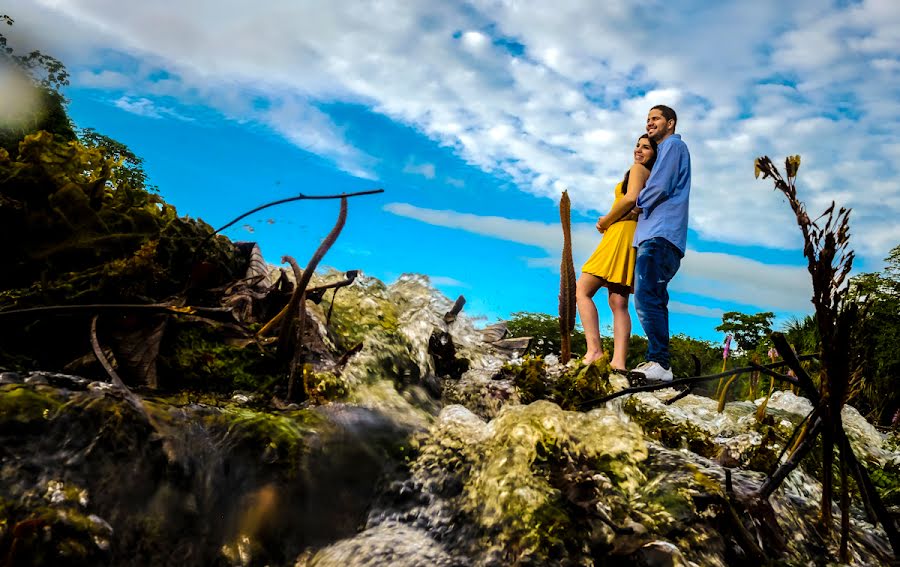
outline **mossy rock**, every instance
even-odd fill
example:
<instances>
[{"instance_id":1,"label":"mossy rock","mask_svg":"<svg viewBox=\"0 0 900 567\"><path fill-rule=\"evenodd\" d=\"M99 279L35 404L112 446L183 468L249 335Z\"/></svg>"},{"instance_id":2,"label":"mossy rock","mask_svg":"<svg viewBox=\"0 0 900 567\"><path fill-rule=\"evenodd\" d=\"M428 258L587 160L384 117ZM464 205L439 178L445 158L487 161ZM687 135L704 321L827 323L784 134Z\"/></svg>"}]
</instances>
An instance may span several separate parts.
<instances>
[{"instance_id":1,"label":"mossy rock","mask_svg":"<svg viewBox=\"0 0 900 567\"><path fill-rule=\"evenodd\" d=\"M719 454L720 448L713 440L707 431L687 421L673 419L671 414L662 409L656 409L644 403L636 396L629 396L622 404L623 410L639 424L647 436L658 441L668 448L677 449L687 448L693 452L708 458L714 458Z\"/></svg>"},{"instance_id":2,"label":"mossy rock","mask_svg":"<svg viewBox=\"0 0 900 567\"><path fill-rule=\"evenodd\" d=\"M580 363L572 367L566 367L561 373L553 374L549 372L542 357L527 356L518 362L505 364L500 371L502 376L510 376L518 390L523 403L530 403L537 400L545 400L553 402L567 410L578 410L587 402L602 398L614 391L614 387L610 382L610 366L606 363L598 362L588 365Z\"/></svg>"}]
</instances>

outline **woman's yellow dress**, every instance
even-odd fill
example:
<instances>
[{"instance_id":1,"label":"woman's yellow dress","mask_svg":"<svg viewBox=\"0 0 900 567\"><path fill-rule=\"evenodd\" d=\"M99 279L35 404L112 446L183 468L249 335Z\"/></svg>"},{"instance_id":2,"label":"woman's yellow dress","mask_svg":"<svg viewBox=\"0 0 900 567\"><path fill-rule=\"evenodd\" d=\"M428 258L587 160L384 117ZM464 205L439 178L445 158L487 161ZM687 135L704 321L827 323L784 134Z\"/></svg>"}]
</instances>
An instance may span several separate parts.
<instances>
[{"instance_id":1,"label":"woman's yellow dress","mask_svg":"<svg viewBox=\"0 0 900 567\"><path fill-rule=\"evenodd\" d=\"M632 247L637 221L624 220L612 224L603 235L601 241L593 253L583 266L582 271L591 274L608 282L622 285L633 288L633 279L636 256L636 249ZM615 196L614 203L623 197L621 181L615 188Z\"/></svg>"}]
</instances>

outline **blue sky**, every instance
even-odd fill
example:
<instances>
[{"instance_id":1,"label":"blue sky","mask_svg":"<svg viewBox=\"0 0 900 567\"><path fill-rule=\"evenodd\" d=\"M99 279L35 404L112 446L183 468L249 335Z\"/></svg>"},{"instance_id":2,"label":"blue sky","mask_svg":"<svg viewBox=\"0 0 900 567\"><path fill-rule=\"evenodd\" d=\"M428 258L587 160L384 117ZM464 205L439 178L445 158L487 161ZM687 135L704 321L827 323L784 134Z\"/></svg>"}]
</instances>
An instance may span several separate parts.
<instances>
[{"instance_id":1,"label":"blue sky","mask_svg":"<svg viewBox=\"0 0 900 567\"><path fill-rule=\"evenodd\" d=\"M900 10L893 1L841 2L720 2L608 1L341 2L259 1L247 12L243 3L206 0L127 2L111 0L11 0L2 9L17 21L8 31L15 48L40 49L66 62L73 78L67 93L73 120L124 142L145 159L150 180L179 211L218 226L256 205L302 192L323 194L383 187L385 194L351 200L347 226L324 263L342 270L355 269L389 282L406 271L427 274L447 296L466 295L468 312L490 322L516 311L556 312L561 241L557 200L565 188L572 198L576 269L599 241L592 224L611 204L613 187L631 162L631 148L653 103L669 104L679 112L679 131L690 148L694 168L688 253L671 287L671 331L719 341L715 328L724 311L775 311L781 319L809 312L810 286L796 226L784 200L751 174L754 157L766 154L779 162L788 154L801 154L800 191L813 214L835 199L850 208L857 271L877 270L888 251L900 241L898 167L900 149ZM304 264L334 221L337 201L295 203L262 212L225 232L234 240L257 240L272 263L288 253ZM602 326L610 322L598 295Z\"/></svg>"}]
</instances>

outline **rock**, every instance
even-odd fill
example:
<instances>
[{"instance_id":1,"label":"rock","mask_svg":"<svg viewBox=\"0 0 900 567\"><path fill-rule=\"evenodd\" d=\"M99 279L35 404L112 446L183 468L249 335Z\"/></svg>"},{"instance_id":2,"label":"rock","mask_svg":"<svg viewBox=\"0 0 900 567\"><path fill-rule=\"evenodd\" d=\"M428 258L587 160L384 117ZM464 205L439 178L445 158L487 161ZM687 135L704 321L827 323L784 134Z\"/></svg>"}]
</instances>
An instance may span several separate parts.
<instances>
[{"instance_id":1,"label":"rock","mask_svg":"<svg viewBox=\"0 0 900 567\"><path fill-rule=\"evenodd\" d=\"M493 343L505 338L508 334L508 330L506 322L501 322L487 326L481 332L485 343Z\"/></svg>"},{"instance_id":2,"label":"rock","mask_svg":"<svg viewBox=\"0 0 900 567\"><path fill-rule=\"evenodd\" d=\"M634 556L637 565L644 567L686 567L688 563L683 556L678 548L671 543L664 541L654 541L643 546Z\"/></svg>"},{"instance_id":3,"label":"rock","mask_svg":"<svg viewBox=\"0 0 900 567\"><path fill-rule=\"evenodd\" d=\"M2 372L0 375L0 385L11 384L20 384L24 382L22 378L18 373L14 372Z\"/></svg>"},{"instance_id":4,"label":"rock","mask_svg":"<svg viewBox=\"0 0 900 567\"><path fill-rule=\"evenodd\" d=\"M90 381L82 377L66 374L41 371L37 371L32 373L25 379L25 383L32 384L48 384L57 387L77 391L83 391L88 388Z\"/></svg>"},{"instance_id":5,"label":"rock","mask_svg":"<svg viewBox=\"0 0 900 567\"><path fill-rule=\"evenodd\" d=\"M24 382L25 384L34 385L40 384L41 385L45 385L50 384L46 377L41 374L43 373L34 373L25 378Z\"/></svg>"}]
</instances>

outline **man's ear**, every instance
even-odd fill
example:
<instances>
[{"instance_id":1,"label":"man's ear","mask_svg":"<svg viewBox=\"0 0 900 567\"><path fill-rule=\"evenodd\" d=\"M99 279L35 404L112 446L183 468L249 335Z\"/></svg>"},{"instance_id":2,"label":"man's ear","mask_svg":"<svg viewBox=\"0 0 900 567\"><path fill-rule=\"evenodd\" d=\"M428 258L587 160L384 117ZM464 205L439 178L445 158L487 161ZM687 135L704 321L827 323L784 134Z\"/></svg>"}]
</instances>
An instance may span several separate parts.
<instances>
[{"instance_id":1,"label":"man's ear","mask_svg":"<svg viewBox=\"0 0 900 567\"><path fill-rule=\"evenodd\" d=\"M667 121L667 128L674 133L676 125L676 121L673 119L671 119Z\"/></svg>"}]
</instances>

